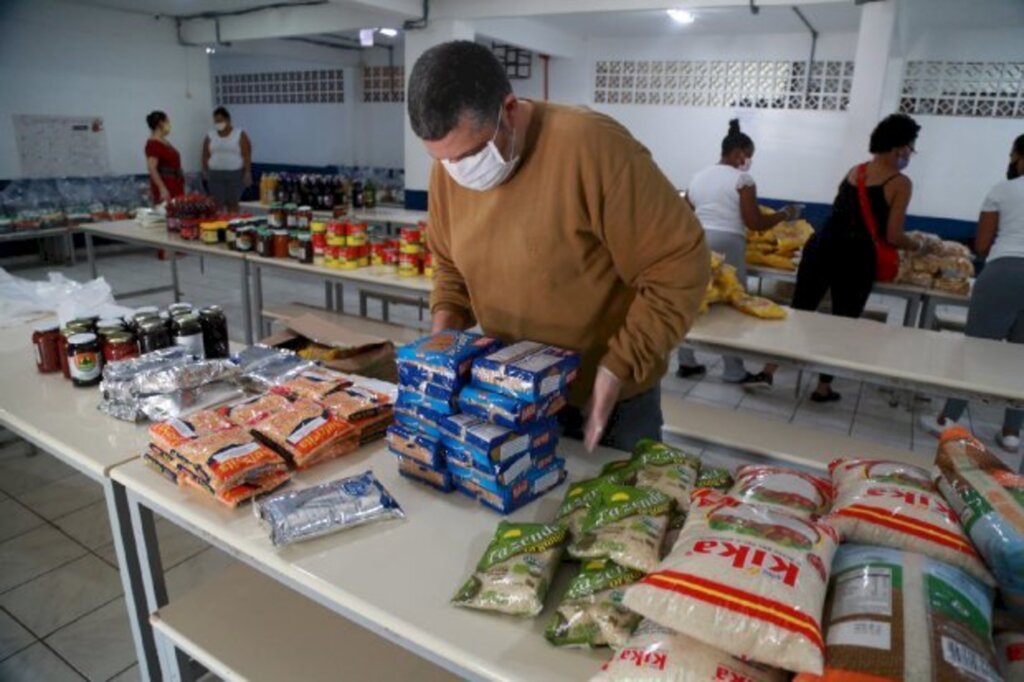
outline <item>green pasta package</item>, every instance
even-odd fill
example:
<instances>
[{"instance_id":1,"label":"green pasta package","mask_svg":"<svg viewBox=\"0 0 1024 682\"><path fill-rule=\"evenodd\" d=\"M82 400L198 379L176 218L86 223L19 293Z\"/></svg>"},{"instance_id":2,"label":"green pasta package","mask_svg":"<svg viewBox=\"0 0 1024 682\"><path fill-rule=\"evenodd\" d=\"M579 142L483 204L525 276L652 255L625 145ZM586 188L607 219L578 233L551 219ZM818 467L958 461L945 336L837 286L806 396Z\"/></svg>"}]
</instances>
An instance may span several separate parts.
<instances>
[{"instance_id":1,"label":"green pasta package","mask_svg":"<svg viewBox=\"0 0 1024 682\"><path fill-rule=\"evenodd\" d=\"M601 495L600 486L604 484L626 484L636 480L637 464L634 460L618 460L605 465L600 476L576 482L569 487L557 513L557 521L567 525L570 537L574 539L579 536L582 524L590 510L600 499Z\"/></svg>"},{"instance_id":2,"label":"green pasta package","mask_svg":"<svg viewBox=\"0 0 1024 682\"><path fill-rule=\"evenodd\" d=\"M623 607L621 602L625 587L636 582L645 575L641 572L618 565L608 560L602 559L584 562L581 566L579 574L574 578L545 633L546 638L556 646L593 648L601 646L620 648L625 645L641 618Z\"/></svg>"},{"instance_id":3,"label":"green pasta package","mask_svg":"<svg viewBox=\"0 0 1024 682\"><path fill-rule=\"evenodd\" d=\"M504 521L499 524L490 544L478 563L475 572L462 586L452 600L455 606L493 611L516 616L535 616L543 610L544 600L560 560L568 531L563 524L545 524L515 523Z\"/></svg>"},{"instance_id":4,"label":"green pasta package","mask_svg":"<svg viewBox=\"0 0 1024 682\"><path fill-rule=\"evenodd\" d=\"M658 562L673 502L668 496L654 489L633 487L603 483L598 486L600 496L581 525L580 532L568 550L572 557L580 560L606 558L622 566L644 572L652 570Z\"/></svg>"}]
</instances>

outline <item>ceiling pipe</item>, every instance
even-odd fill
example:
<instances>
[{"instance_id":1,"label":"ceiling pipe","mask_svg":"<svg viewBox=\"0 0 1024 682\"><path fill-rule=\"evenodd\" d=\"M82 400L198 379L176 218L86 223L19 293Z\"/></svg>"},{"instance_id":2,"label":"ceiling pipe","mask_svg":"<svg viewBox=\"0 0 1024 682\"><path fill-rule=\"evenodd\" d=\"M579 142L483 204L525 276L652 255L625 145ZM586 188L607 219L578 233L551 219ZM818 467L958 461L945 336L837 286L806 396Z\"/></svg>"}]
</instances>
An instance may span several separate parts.
<instances>
[{"instance_id":1,"label":"ceiling pipe","mask_svg":"<svg viewBox=\"0 0 1024 682\"><path fill-rule=\"evenodd\" d=\"M403 30L417 30L426 28L429 20L429 0L423 0L423 5L422 16L418 19L405 21L403 24Z\"/></svg>"},{"instance_id":2,"label":"ceiling pipe","mask_svg":"<svg viewBox=\"0 0 1024 682\"><path fill-rule=\"evenodd\" d=\"M805 97L809 96L811 73L816 53L816 49L819 33L809 21L802 11L797 7L793 5L792 10L810 32L812 37L810 51L805 70Z\"/></svg>"}]
</instances>

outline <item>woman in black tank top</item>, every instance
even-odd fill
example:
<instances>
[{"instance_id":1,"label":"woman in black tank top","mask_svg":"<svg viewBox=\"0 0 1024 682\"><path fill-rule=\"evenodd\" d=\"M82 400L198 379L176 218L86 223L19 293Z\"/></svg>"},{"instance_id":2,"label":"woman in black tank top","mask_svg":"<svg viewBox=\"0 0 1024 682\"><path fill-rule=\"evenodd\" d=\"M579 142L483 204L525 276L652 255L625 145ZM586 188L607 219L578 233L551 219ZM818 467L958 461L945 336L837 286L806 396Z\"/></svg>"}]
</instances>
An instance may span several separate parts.
<instances>
[{"instance_id":1,"label":"woman in black tank top","mask_svg":"<svg viewBox=\"0 0 1024 682\"><path fill-rule=\"evenodd\" d=\"M792 307L799 310L816 310L827 293L831 293L831 311L833 315L856 318L862 314L876 278L876 249L871 229L862 210L858 187L858 174L864 173L868 202L879 240L897 249L917 250L920 245L904 234L903 225L912 190L911 181L900 172L909 164L920 127L912 118L902 114L894 114L881 121L870 136L871 161L851 169L840 183L829 218L804 248L799 266ZM831 389L832 376L822 374L811 400L815 402L839 401L840 395ZM762 373L768 385L777 366L768 364Z\"/></svg>"}]
</instances>

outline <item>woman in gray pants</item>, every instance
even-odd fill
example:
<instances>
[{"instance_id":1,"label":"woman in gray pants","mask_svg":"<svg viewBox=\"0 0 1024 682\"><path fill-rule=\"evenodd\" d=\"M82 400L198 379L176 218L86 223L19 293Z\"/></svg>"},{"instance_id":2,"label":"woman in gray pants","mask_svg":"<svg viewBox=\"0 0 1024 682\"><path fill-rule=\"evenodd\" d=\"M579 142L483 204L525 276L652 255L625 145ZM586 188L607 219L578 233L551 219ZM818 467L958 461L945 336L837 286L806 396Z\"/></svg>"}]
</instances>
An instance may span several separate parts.
<instances>
[{"instance_id":1,"label":"woman in gray pants","mask_svg":"<svg viewBox=\"0 0 1024 682\"><path fill-rule=\"evenodd\" d=\"M1006 180L991 189L982 206L976 237L976 252L987 257L986 265L976 281L972 292L966 328L967 336L1000 340L1024 344L1024 134L1014 140ZM1024 409L1006 409L1003 426L995 439L1004 450L1014 454L1019 450L1021 428L1024 423ZM922 415L920 423L923 428L937 435L961 417L967 405L965 400L949 399L939 416ZM1006 371L1024 371L1020 366Z\"/></svg>"},{"instance_id":2,"label":"woman in gray pants","mask_svg":"<svg viewBox=\"0 0 1024 682\"><path fill-rule=\"evenodd\" d=\"M202 156L203 175L207 182L208 192L219 208L232 212L238 212L239 202L244 189L252 184L251 165L251 143L248 136L243 130L233 127L229 112L223 107L219 107L213 111L214 129L208 133L204 141Z\"/></svg>"}]
</instances>

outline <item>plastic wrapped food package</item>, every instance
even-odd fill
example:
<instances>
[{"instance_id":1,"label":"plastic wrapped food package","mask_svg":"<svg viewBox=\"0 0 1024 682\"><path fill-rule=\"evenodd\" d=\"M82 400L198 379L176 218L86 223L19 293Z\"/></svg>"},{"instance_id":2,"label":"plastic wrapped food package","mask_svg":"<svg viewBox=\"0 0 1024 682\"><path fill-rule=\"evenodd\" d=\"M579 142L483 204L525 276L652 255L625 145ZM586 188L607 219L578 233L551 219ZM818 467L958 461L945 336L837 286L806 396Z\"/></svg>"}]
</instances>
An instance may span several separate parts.
<instances>
[{"instance_id":1,"label":"plastic wrapped food package","mask_svg":"<svg viewBox=\"0 0 1024 682\"><path fill-rule=\"evenodd\" d=\"M285 397L275 394L261 394L222 407L217 411L230 421L239 426L251 426L280 411L289 408L291 404Z\"/></svg>"},{"instance_id":2,"label":"plastic wrapped food package","mask_svg":"<svg viewBox=\"0 0 1024 682\"><path fill-rule=\"evenodd\" d=\"M822 673L824 645L820 622L828 584L829 568L840 538L830 526L773 507L745 504L707 489L700 491L705 503L698 505L695 493L687 523L670 554L643 580L627 589L623 602L626 607L666 627L737 656L743 656L763 664L796 672Z\"/></svg>"},{"instance_id":3,"label":"plastic wrapped food package","mask_svg":"<svg viewBox=\"0 0 1024 682\"><path fill-rule=\"evenodd\" d=\"M267 391L301 372L314 369L316 365L300 358L292 352L263 346L254 346L245 349L238 354L239 369L240 375L238 381L247 390L258 393Z\"/></svg>"},{"instance_id":4,"label":"plastic wrapped food package","mask_svg":"<svg viewBox=\"0 0 1024 682\"><path fill-rule=\"evenodd\" d=\"M493 611L516 616L537 616L543 609L546 595L559 562L566 537L566 527L560 524L544 524L514 523L501 521L491 542L478 563L475 572L462 586L452 600L456 606Z\"/></svg>"},{"instance_id":5,"label":"plastic wrapped food package","mask_svg":"<svg viewBox=\"0 0 1024 682\"><path fill-rule=\"evenodd\" d=\"M374 417L382 413L391 411L391 402L389 397L366 388L355 386L349 386L340 389L322 399L321 403L330 410L333 415L350 422L354 422Z\"/></svg>"},{"instance_id":6,"label":"plastic wrapped food package","mask_svg":"<svg viewBox=\"0 0 1024 682\"><path fill-rule=\"evenodd\" d=\"M829 480L792 469L782 467L759 465L750 465L739 468L735 475L735 482L728 494L740 501L752 504L765 504L782 507L790 512L810 516L820 516L829 510L832 500L832 487Z\"/></svg>"},{"instance_id":7,"label":"plastic wrapped food package","mask_svg":"<svg viewBox=\"0 0 1024 682\"><path fill-rule=\"evenodd\" d=\"M502 463L528 451L530 447L530 437L526 434L520 434L469 415L458 414L441 418L438 423L443 442L456 441L467 445L477 451L482 460L495 463Z\"/></svg>"},{"instance_id":8,"label":"plastic wrapped food package","mask_svg":"<svg viewBox=\"0 0 1024 682\"><path fill-rule=\"evenodd\" d=\"M784 319L787 315L786 309L770 300L762 297L745 294L741 294L730 299L730 304L739 311L762 319Z\"/></svg>"},{"instance_id":9,"label":"plastic wrapped food package","mask_svg":"<svg viewBox=\"0 0 1024 682\"><path fill-rule=\"evenodd\" d=\"M573 379L580 364L580 356L571 351L531 341L521 341L476 359L472 366L472 378L474 383L488 390L503 394L527 402L537 402L554 393L562 392Z\"/></svg>"},{"instance_id":10,"label":"plastic wrapped food package","mask_svg":"<svg viewBox=\"0 0 1024 682\"><path fill-rule=\"evenodd\" d=\"M592 648L602 646L623 647L634 629L640 621L640 617L623 608L621 602L625 587L644 577L642 572L620 566L608 560L596 560L583 563L578 574L570 584L554 616L545 632L546 638L555 646Z\"/></svg>"},{"instance_id":11,"label":"plastic wrapped food package","mask_svg":"<svg viewBox=\"0 0 1024 682\"><path fill-rule=\"evenodd\" d=\"M940 491L956 512L965 530L995 578L1005 604L1020 617L1024 618L1024 476L1014 473L965 429L955 426L942 434L936 460L937 482Z\"/></svg>"},{"instance_id":12,"label":"plastic wrapped food package","mask_svg":"<svg viewBox=\"0 0 1024 682\"><path fill-rule=\"evenodd\" d=\"M995 634L994 639L997 656L1000 666L1000 670L1005 682L1024 682L1024 631L1004 631Z\"/></svg>"},{"instance_id":13,"label":"plastic wrapped food package","mask_svg":"<svg viewBox=\"0 0 1024 682\"><path fill-rule=\"evenodd\" d=\"M647 573L657 565L668 524L672 501L668 496L656 490L603 483L600 487L600 498L588 513L580 528L580 533L569 548L570 555L577 559L607 558L620 565Z\"/></svg>"},{"instance_id":14,"label":"plastic wrapped food package","mask_svg":"<svg viewBox=\"0 0 1024 682\"><path fill-rule=\"evenodd\" d=\"M454 488L454 483L452 473L444 468L437 468L429 467L415 460L399 455L399 472L402 476L430 486L443 493L450 493Z\"/></svg>"},{"instance_id":15,"label":"plastic wrapped food package","mask_svg":"<svg viewBox=\"0 0 1024 682\"><path fill-rule=\"evenodd\" d=\"M458 412L455 402L454 394L443 388L431 383L424 383L419 385L422 390L414 390L404 386L399 388L397 404L411 408L424 408L442 415L450 415Z\"/></svg>"},{"instance_id":16,"label":"plastic wrapped food package","mask_svg":"<svg viewBox=\"0 0 1024 682\"><path fill-rule=\"evenodd\" d=\"M502 514L509 514L549 492L561 484L566 479L565 461L554 456L544 468L531 468L524 477L509 486L490 490L479 486L478 499L483 506ZM480 477L474 477L474 482L480 483Z\"/></svg>"},{"instance_id":17,"label":"plastic wrapped food package","mask_svg":"<svg viewBox=\"0 0 1024 682\"><path fill-rule=\"evenodd\" d=\"M729 490L735 481L728 469L712 467L702 466L701 470L694 488L708 488L724 492Z\"/></svg>"},{"instance_id":18,"label":"plastic wrapped food package","mask_svg":"<svg viewBox=\"0 0 1024 682\"><path fill-rule=\"evenodd\" d=\"M441 468L444 464L441 444L437 440L401 424L393 424L388 428L386 438L389 449L395 454L418 462L425 466L432 468Z\"/></svg>"},{"instance_id":19,"label":"plastic wrapped food package","mask_svg":"<svg viewBox=\"0 0 1024 682\"><path fill-rule=\"evenodd\" d=\"M462 412L475 416L511 430L521 430L536 420L553 417L566 405L565 391L552 394L536 403L522 401L512 397L471 385L463 388L458 397L458 405Z\"/></svg>"},{"instance_id":20,"label":"plastic wrapped food package","mask_svg":"<svg viewBox=\"0 0 1024 682\"><path fill-rule=\"evenodd\" d=\"M858 460L837 460L829 464L836 498L827 521L842 534L844 541L889 547L920 553L961 568L989 585L995 584L963 529L956 515L933 484L927 471L918 467L901 463L862 459Z\"/></svg>"},{"instance_id":21,"label":"plastic wrapped food package","mask_svg":"<svg viewBox=\"0 0 1024 682\"><path fill-rule=\"evenodd\" d=\"M216 500L232 508L236 507L243 502L263 494L271 492L290 480L290 473L286 471L268 471L263 474L249 478L232 487L214 489L208 482L183 469L179 469L179 483L186 487L193 488L210 495Z\"/></svg>"},{"instance_id":22,"label":"plastic wrapped food package","mask_svg":"<svg viewBox=\"0 0 1024 682\"><path fill-rule=\"evenodd\" d=\"M672 525L679 525L676 520L683 520L690 505L690 497L699 474L700 468L700 459L668 444L648 439L641 439L634 448L634 458L639 464L635 486L655 489L670 497L675 503L675 512Z\"/></svg>"},{"instance_id":23,"label":"plastic wrapped food package","mask_svg":"<svg viewBox=\"0 0 1024 682\"><path fill-rule=\"evenodd\" d=\"M631 466L615 466L614 471L604 472L601 476L576 482L569 487L561 504L556 514L557 521L566 525L569 530L570 537L574 540L581 534L581 527L591 509L601 498L601 485L606 483L620 485L626 484L635 481L636 472L635 463L631 460L622 460ZM607 470L614 463L604 466Z\"/></svg>"},{"instance_id":24,"label":"plastic wrapped food package","mask_svg":"<svg viewBox=\"0 0 1024 682\"><path fill-rule=\"evenodd\" d=\"M981 680L992 682L1000 680L992 637L992 591L962 570L919 554L886 548L849 544L844 544L837 553L833 566L833 577L824 619L826 627L826 666L824 675L799 675L796 682L832 681L841 682L920 680Z\"/></svg>"},{"instance_id":25,"label":"plastic wrapped food package","mask_svg":"<svg viewBox=\"0 0 1024 682\"><path fill-rule=\"evenodd\" d=\"M200 411L185 419L171 419L151 425L149 429L149 435L151 442L163 451L170 454L178 447L187 442L208 434L233 428L235 424L214 411Z\"/></svg>"},{"instance_id":26,"label":"plastic wrapped food package","mask_svg":"<svg viewBox=\"0 0 1024 682\"><path fill-rule=\"evenodd\" d=\"M278 546L322 536L342 530L373 522L392 519L403 519L405 515L401 508L370 470L362 474L324 483L300 490L288 491L265 498L253 507L263 526L268 527L272 544Z\"/></svg>"},{"instance_id":27,"label":"plastic wrapped food package","mask_svg":"<svg viewBox=\"0 0 1024 682\"><path fill-rule=\"evenodd\" d=\"M322 367L314 367L301 371L290 377L273 388L273 392L281 394L293 399L305 398L310 400L321 401L334 392L351 385L349 378L344 374Z\"/></svg>"},{"instance_id":28,"label":"plastic wrapped food package","mask_svg":"<svg viewBox=\"0 0 1024 682\"><path fill-rule=\"evenodd\" d=\"M353 425L334 417L322 406L311 401L299 400L290 407L266 418L253 427L253 435L298 468L306 468L317 463L345 455L358 448L358 435Z\"/></svg>"},{"instance_id":29,"label":"plastic wrapped food package","mask_svg":"<svg viewBox=\"0 0 1024 682\"><path fill-rule=\"evenodd\" d=\"M214 491L228 489L269 474L286 471L286 465L283 459L274 452L257 441L241 427L232 427L231 429L215 432L189 441L178 446L174 451L179 461L180 466L208 485Z\"/></svg>"},{"instance_id":30,"label":"plastic wrapped food package","mask_svg":"<svg viewBox=\"0 0 1024 682\"><path fill-rule=\"evenodd\" d=\"M199 410L207 410L228 401L236 399L242 395L242 391L230 383L218 381L195 388L185 389L164 394L157 394L140 397L133 409L137 409L140 415L151 421L158 421L175 418L180 418ZM101 404L100 409L111 415L118 405L124 407L124 404L109 405Z\"/></svg>"},{"instance_id":31,"label":"plastic wrapped food package","mask_svg":"<svg viewBox=\"0 0 1024 682\"><path fill-rule=\"evenodd\" d=\"M690 637L677 633L650 620L643 620L625 646L616 653L589 682L786 682L788 674L783 671L745 661Z\"/></svg>"},{"instance_id":32,"label":"plastic wrapped food package","mask_svg":"<svg viewBox=\"0 0 1024 682\"><path fill-rule=\"evenodd\" d=\"M453 390L461 387L469 377L470 369L474 358L493 351L500 346L500 342L492 338L471 333L452 330L446 330L420 339L397 349L397 360L400 367L406 369L406 377L410 382L427 381Z\"/></svg>"}]
</instances>

